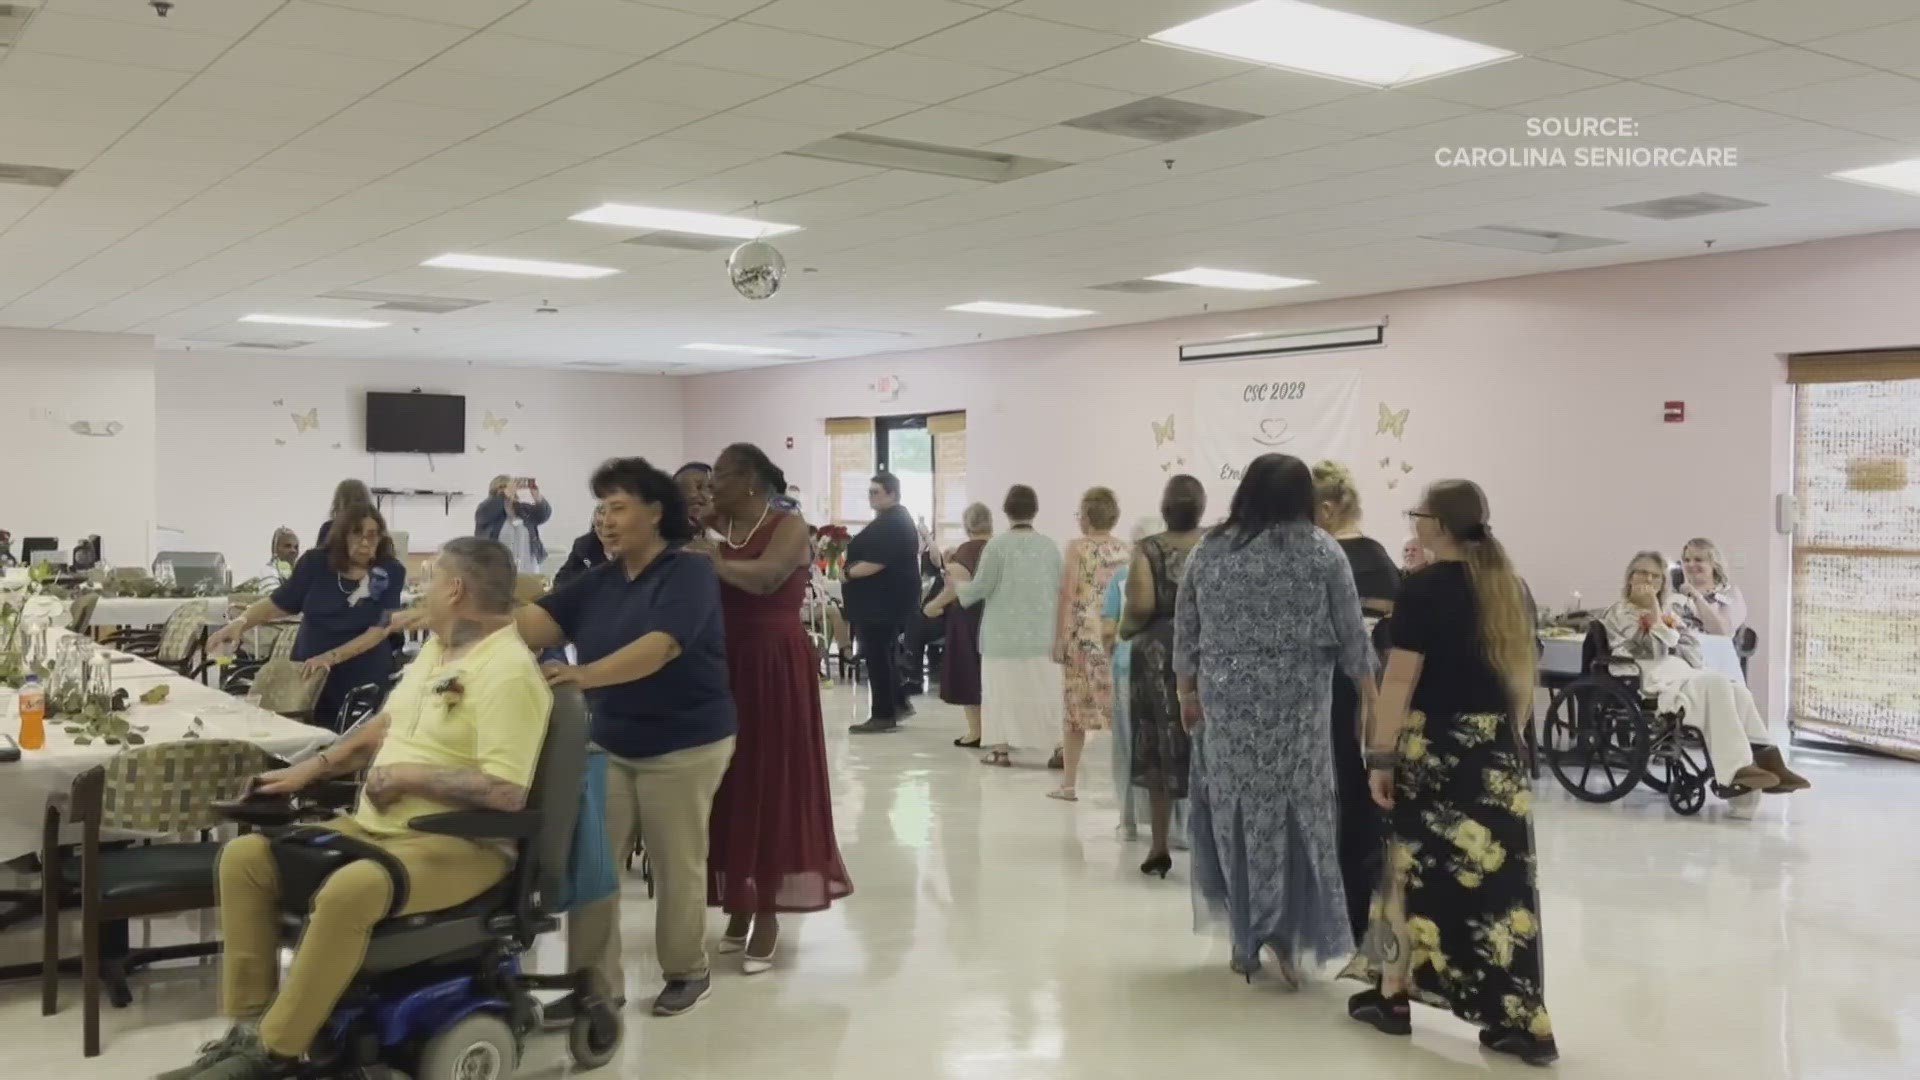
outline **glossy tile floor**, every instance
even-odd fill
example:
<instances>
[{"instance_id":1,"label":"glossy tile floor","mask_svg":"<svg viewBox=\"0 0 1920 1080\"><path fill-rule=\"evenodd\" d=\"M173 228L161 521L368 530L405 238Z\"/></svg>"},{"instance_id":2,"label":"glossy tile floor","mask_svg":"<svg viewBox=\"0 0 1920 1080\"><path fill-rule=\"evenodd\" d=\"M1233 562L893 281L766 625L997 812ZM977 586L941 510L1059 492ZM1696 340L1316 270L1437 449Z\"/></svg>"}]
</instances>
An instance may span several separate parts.
<instances>
[{"instance_id":1,"label":"glossy tile floor","mask_svg":"<svg viewBox=\"0 0 1920 1080\"><path fill-rule=\"evenodd\" d=\"M843 729L859 705L846 688L829 692L830 748L843 850L859 891L830 913L789 919L776 971L749 980L718 957L715 996L689 1016L661 1021L632 1012L618 1074L683 1080L806 1077L1014 1080L1021 1078L1467 1077L1532 1074L1525 1066L1482 1056L1465 1025L1420 1009L1412 1042L1380 1036L1343 1018L1347 984L1316 983L1296 996L1230 976L1223 944L1191 934L1184 855L1166 883L1140 877L1144 845L1118 842L1104 737L1093 742L1082 802L1070 806L1043 798L1055 777L1037 770L986 770L949 742L962 728L957 711L932 703L900 734L850 740ZM1718 803L1702 819L1679 819L1647 793L1604 808L1574 803L1543 777L1539 818L1550 999L1564 1052L1557 1074L1599 1080L1877 1080L1920 1076L1920 922L1912 916L1920 887L1920 764L1802 751L1797 759L1818 787L1811 793L1766 801L1754 821L1729 821ZM144 975L132 1009L107 1012L103 1057L80 1057L77 987L66 984L62 1014L43 1021L32 986L0 986L0 1037L10 1076L137 1077L178 1064L217 1030L210 967ZM651 976L650 909L637 878L626 887L630 973ZM523 1075L559 1076L566 1070L560 1039L532 1042ZM541 954L557 966L558 939Z\"/></svg>"}]
</instances>

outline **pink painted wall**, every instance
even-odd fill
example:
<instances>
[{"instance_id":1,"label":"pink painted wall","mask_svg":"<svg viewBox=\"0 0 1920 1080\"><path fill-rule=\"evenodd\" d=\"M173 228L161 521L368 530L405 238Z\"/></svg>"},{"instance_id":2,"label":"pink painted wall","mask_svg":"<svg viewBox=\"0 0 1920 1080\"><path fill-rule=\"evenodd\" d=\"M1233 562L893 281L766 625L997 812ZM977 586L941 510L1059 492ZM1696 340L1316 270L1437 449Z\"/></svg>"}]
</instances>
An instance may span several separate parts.
<instances>
[{"instance_id":1,"label":"pink painted wall","mask_svg":"<svg viewBox=\"0 0 1920 1080\"><path fill-rule=\"evenodd\" d=\"M1149 421L1175 413L1181 441L1191 449L1194 382L1223 376L1276 379L1303 372L1347 370L1362 372L1360 414L1343 455L1361 483L1367 530L1395 551L1407 533L1402 518L1424 483L1447 476L1472 477L1488 490L1496 526L1543 604L1564 608L1577 588L1589 602L1611 594L1632 551L1653 546L1671 554L1691 535L1719 540L1752 606L1764 643L1753 681L1776 720L1782 715L1788 568L1786 543L1772 530L1772 495L1788 488L1791 456L1790 407L1782 357L1791 352L1920 345L1920 232L1897 232L1758 251L1552 274L1351 300L1199 317L985 344L699 377L686 381L686 449L707 458L732 439L756 441L806 489L809 515L820 517L827 489L824 417L967 410L971 496L996 506L1009 483L1032 483L1042 496L1042 529L1064 539L1078 492L1097 483L1117 490L1126 522L1154 507L1164 478ZM1253 331L1334 326L1383 315L1391 317L1387 348L1315 357L1177 368L1175 344ZM1374 433L1379 402L1413 409L1402 442ZM904 383L897 401L883 402L868 386L882 374ZM1686 423L1663 423L1662 402L1685 400ZM1416 466L1394 489L1385 484L1403 458Z\"/></svg>"}]
</instances>

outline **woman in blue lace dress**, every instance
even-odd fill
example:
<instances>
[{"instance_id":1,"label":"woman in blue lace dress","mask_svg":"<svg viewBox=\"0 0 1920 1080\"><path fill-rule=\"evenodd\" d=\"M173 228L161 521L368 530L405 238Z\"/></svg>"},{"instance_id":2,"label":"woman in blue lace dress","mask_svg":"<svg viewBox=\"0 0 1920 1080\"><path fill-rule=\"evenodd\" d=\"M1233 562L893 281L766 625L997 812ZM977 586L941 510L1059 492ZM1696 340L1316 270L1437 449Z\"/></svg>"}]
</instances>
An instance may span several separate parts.
<instances>
[{"instance_id":1,"label":"woman in blue lace dress","mask_svg":"<svg viewBox=\"0 0 1920 1080\"><path fill-rule=\"evenodd\" d=\"M1336 666L1360 686L1367 715L1373 710L1374 660L1349 564L1335 540L1314 526L1314 484L1308 467L1295 457L1268 453L1249 464L1225 523L1212 530L1191 553L1177 598L1174 654L1183 723L1195 735L1189 798L1196 922L1224 921L1231 937L1233 970L1252 980L1264 948L1274 951L1281 980L1296 989L1302 973L1353 950L1338 859L1336 786L1329 737L1332 675Z\"/></svg>"}]
</instances>

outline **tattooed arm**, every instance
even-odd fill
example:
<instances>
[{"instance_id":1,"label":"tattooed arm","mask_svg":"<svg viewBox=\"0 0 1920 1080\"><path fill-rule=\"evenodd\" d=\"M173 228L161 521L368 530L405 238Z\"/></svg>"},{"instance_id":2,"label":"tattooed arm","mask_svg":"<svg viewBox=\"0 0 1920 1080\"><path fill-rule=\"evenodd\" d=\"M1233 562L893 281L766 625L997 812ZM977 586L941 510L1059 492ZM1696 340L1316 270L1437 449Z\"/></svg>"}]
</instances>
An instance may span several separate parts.
<instances>
[{"instance_id":1,"label":"tattooed arm","mask_svg":"<svg viewBox=\"0 0 1920 1080\"><path fill-rule=\"evenodd\" d=\"M372 768L363 791L376 807L385 808L404 795L412 795L466 808L509 812L524 809L528 787L486 773L476 768L451 768L412 764L399 764Z\"/></svg>"}]
</instances>

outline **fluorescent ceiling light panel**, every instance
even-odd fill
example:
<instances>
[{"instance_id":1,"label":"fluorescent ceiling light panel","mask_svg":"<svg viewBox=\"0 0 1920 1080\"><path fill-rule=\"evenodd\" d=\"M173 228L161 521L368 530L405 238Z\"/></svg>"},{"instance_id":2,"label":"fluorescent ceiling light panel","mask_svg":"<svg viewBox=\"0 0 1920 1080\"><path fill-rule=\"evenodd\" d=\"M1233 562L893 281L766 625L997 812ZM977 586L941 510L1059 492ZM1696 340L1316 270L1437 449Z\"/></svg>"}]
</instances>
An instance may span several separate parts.
<instances>
[{"instance_id":1,"label":"fluorescent ceiling light panel","mask_svg":"<svg viewBox=\"0 0 1920 1080\"><path fill-rule=\"evenodd\" d=\"M1096 314L1092 310L1058 307L1043 305L989 301L979 301L947 307L948 311L1032 318L1053 319L1081 317Z\"/></svg>"},{"instance_id":2,"label":"fluorescent ceiling light panel","mask_svg":"<svg viewBox=\"0 0 1920 1080\"><path fill-rule=\"evenodd\" d=\"M259 313L242 316L238 321L244 323L312 327L332 329L375 329L390 326L389 322L351 318L337 318Z\"/></svg>"},{"instance_id":3,"label":"fluorescent ceiling light panel","mask_svg":"<svg viewBox=\"0 0 1920 1080\"><path fill-rule=\"evenodd\" d=\"M1186 270L1151 276L1146 280L1204 287L1248 291L1270 291L1312 285L1316 281L1251 272L1203 268L1194 268Z\"/></svg>"},{"instance_id":4,"label":"fluorescent ceiling light panel","mask_svg":"<svg viewBox=\"0 0 1920 1080\"><path fill-rule=\"evenodd\" d=\"M801 355L792 350L780 348L735 344L713 343L691 343L681 346L687 350L769 357L795 357Z\"/></svg>"},{"instance_id":5,"label":"fluorescent ceiling light panel","mask_svg":"<svg viewBox=\"0 0 1920 1080\"><path fill-rule=\"evenodd\" d=\"M620 273L619 269L579 264L463 254L445 254L425 261L420 265L429 267L567 279L596 279Z\"/></svg>"},{"instance_id":6,"label":"fluorescent ceiling light panel","mask_svg":"<svg viewBox=\"0 0 1920 1080\"><path fill-rule=\"evenodd\" d=\"M1843 171L1830 174L1831 178L1900 192L1912 195L1920 195L1920 157L1882 165Z\"/></svg>"},{"instance_id":7,"label":"fluorescent ceiling light panel","mask_svg":"<svg viewBox=\"0 0 1920 1080\"><path fill-rule=\"evenodd\" d=\"M801 231L799 226L724 215L611 203L572 215L571 220L591 223L746 240L767 238Z\"/></svg>"},{"instance_id":8,"label":"fluorescent ceiling light panel","mask_svg":"<svg viewBox=\"0 0 1920 1080\"><path fill-rule=\"evenodd\" d=\"M1514 58L1510 51L1399 24L1289 0L1257 0L1156 33L1146 40L1164 45L1381 88L1401 86Z\"/></svg>"}]
</instances>

